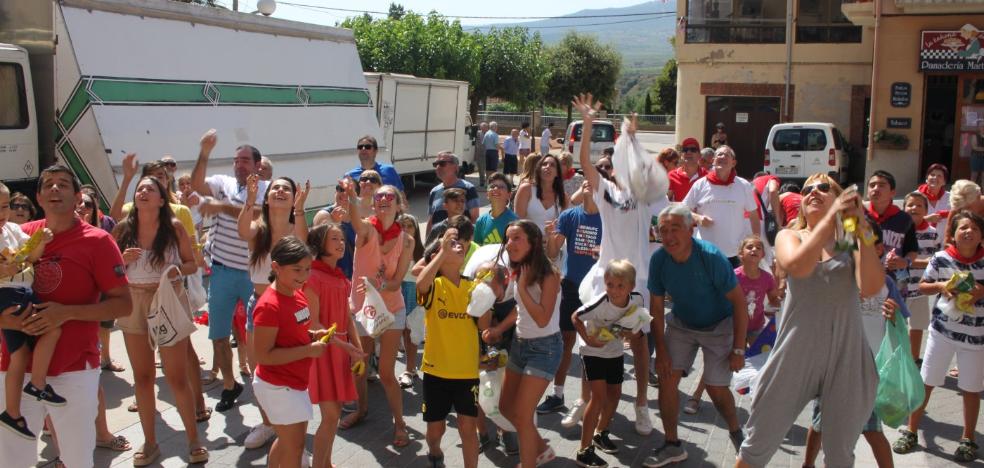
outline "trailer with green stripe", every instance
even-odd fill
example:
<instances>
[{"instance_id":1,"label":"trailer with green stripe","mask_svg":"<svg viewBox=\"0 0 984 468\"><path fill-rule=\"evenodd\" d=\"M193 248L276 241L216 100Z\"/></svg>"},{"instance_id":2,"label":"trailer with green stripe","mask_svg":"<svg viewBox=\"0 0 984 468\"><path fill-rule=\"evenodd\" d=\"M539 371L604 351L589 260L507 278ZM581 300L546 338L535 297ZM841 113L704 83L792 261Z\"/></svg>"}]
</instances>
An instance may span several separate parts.
<instances>
[{"instance_id":1,"label":"trailer with green stripe","mask_svg":"<svg viewBox=\"0 0 984 468\"><path fill-rule=\"evenodd\" d=\"M300 182L309 179L313 187L309 207L328 203L336 180L358 162L353 146L361 135L382 136L351 31L163 0L6 0L0 3L0 179L27 191L41 168L58 161L71 167L83 183L95 185L105 201L117 193L122 156L133 151L143 163L171 154L178 163L178 173L190 172L196 160L200 135L212 127L220 136L208 172L230 174L234 148L250 143L273 160L275 174L290 176Z\"/></svg>"}]
</instances>

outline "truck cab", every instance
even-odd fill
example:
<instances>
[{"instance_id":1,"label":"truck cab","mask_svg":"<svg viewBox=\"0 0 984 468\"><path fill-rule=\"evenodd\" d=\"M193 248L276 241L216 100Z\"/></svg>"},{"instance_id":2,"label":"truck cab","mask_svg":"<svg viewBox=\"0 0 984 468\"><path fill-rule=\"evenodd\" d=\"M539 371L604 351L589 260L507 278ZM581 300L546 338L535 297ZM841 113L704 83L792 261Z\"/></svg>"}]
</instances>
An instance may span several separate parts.
<instances>
[{"instance_id":1,"label":"truck cab","mask_svg":"<svg viewBox=\"0 0 984 468\"><path fill-rule=\"evenodd\" d=\"M17 186L21 183L33 184L38 174L38 132L31 77L31 70L27 50L15 45L0 43L0 179L9 182L13 190L26 190Z\"/></svg>"}]
</instances>

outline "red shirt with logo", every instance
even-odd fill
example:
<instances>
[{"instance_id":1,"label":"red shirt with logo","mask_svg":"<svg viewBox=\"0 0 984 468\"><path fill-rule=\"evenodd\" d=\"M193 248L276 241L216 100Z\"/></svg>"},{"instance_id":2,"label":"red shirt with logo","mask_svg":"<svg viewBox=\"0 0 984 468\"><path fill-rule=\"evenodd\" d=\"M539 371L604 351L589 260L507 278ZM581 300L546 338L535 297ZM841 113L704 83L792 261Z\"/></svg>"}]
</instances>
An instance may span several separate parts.
<instances>
[{"instance_id":1,"label":"red shirt with logo","mask_svg":"<svg viewBox=\"0 0 984 468\"><path fill-rule=\"evenodd\" d=\"M707 171L700 167L693 177L688 176L682 165L668 173L670 190L673 194L673 202L682 202L686 196L695 181L706 175Z\"/></svg>"},{"instance_id":2,"label":"red shirt with logo","mask_svg":"<svg viewBox=\"0 0 984 468\"><path fill-rule=\"evenodd\" d=\"M256 302L254 313L254 327L277 327L275 348L289 348L307 345L311 343L309 328L311 317L306 297L299 288L291 297L278 292L274 287L268 287ZM312 358L305 358L279 365L257 365L256 374L265 382L278 386L286 386L296 390L307 391Z\"/></svg>"},{"instance_id":3,"label":"red shirt with logo","mask_svg":"<svg viewBox=\"0 0 984 468\"><path fill-rule=\"evenodd\" d=\"M43 255L34 266L33 290L41 302L51 302L68 305L85 305L98 303L103 293L128 284L123 260L119 248L111 235L103 230L77 219L75 226L66 231L54 235L53 240L46 245ZM48 376L56 376L62 373L97 368L99 364L98 322L70 320L62 324L62 331L49 366ZM44 219L21 225L22 230L29 235L47 226ZM0 362L0 370L6 371L10 363L10 357L4 345Z\"/></svg>"}]
</instances>

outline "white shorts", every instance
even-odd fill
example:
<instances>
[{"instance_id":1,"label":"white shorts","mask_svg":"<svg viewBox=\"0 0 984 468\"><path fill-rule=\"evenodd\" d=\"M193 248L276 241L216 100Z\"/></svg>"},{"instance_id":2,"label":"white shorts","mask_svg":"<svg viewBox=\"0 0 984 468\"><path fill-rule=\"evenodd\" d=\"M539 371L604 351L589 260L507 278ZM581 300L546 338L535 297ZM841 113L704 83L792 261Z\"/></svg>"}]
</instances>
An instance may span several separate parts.
<instances>
[{"instance_id":1,"label":"white shorts","mask_svg":"<svg viewBox=\"0 0 984 468\"><path fill-rule=\"evenodd\" d=\"M944 337L935 330L930 329L921 371L921 375L925 384L934 387L942 386L955 354L958 368L959 369L958 388L964 392L977 393L984 391L984 348L972 349L959 345Z\"/></svg>"},{"instance_id":2,"label":"white shorts","mask_svg":"<svg viewBox=\"0 0 984 468\"><path fill-rule=\"evenodd\" d=\"M285 386L277 386L264 381L254 374L253 385L253 392L261 406L265 411L270 422L275 425L288 425L313 420L313 407L307 390L298 390Z\"/></svg>"},{"instance_id":3,"label":"white shorts","mask_svg":"<svg viewBox=\"0 0 984 468\"><path fill-rule=\"evenodd\" d=\"M46 406L34 398L21 398L21 412L32 432L40 436L45 415L49 415L58 434L59 457L67 467L93 467L96 438L94 426L98 408L98 388L100 372L98 368L79 371L66 372L58 376L47 378L47 383L68 400L64 407L54 407ZM5 468L22 468L35 467L39 461L37 441L29 441L6 430L0 430L0 450ZM0 407L5 406L4 386L0 384ZM1 372L0 380L6 380L6 372ZM31 378L31 374L25 374L25 382Z\"/></svg>"},{"instance_id":4,"label":"white shorts","mask_svg":"<svg viewBox=\"0 0 984 468\"><path fill-rule=\"evenodd\" d=\"M923 331L927 330L930 322L931 313L930 300L930 296L919 296L906 298L906 305L909 310L911 315L909 319L909 328Z\"/></svg>"}]
</instances>

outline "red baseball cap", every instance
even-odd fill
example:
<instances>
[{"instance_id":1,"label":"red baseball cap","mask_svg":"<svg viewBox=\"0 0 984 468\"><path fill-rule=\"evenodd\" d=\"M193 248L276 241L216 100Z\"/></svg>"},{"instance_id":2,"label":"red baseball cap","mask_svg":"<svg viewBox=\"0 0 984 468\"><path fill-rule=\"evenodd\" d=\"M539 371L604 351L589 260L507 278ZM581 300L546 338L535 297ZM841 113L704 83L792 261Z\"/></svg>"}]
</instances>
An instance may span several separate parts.
<instances>
[{"instance_id":1,"label":"red baseball cap","mask_svg":"<svg viewBox=\"0 0 984 468\"><path fill-rule=\"evenodd\" d=\"M699 148L701 147L700 143L696 138L690 137L685 139L684 139L681 146L684 147L693 146Z\"/></svg>"}]
</instances>

